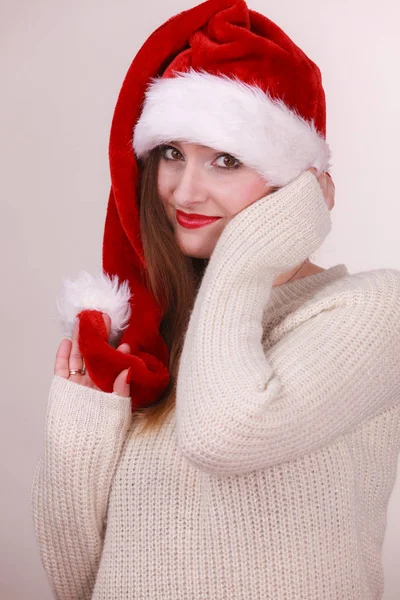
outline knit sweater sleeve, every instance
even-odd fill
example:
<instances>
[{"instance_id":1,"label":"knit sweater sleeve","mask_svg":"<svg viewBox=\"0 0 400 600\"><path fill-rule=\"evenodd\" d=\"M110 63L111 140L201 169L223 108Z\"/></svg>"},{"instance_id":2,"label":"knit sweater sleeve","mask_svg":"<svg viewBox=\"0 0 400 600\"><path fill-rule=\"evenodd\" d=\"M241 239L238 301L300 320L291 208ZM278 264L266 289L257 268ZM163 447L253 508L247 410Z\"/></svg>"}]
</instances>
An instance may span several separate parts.
<instances>
[{"instance_id":1,"label":"knit sweater sleeve","mask_svg":"<svg viewBox=\"0 0 400 600\"><path fill-rule=\"evenodd\" d=\"M49 395L45 423L44 450L35 470L31 491L34 527L42 562L54 594L58 600L85 600L91 598L102 549L108 497L114 471L131 418L131 399L89 388L54 375Z\"/></svg>"},{"instance_id":2,"label":"knit sweater sleeve","mask_svg":"<svg viewBox=\"0 0 400 600\"><path fill-rule=\"evenodd\" d=\"M201 470L221 475L242 474L296 459L314 451L400 401L400 372L398 366L400 351L400 272L391 268L372 271L364 277L355 275L353 284L345 283L319 302L311 299L299 318L264 352L262 321L277 274L295 266L320 246L331 228L330 214L317 180L308 170L283 188L249 206L235 217L223 231L208 264L191 314L182 352L177 384L176 417L178 447L187 460Z\"/></svg>"}]
</instances>

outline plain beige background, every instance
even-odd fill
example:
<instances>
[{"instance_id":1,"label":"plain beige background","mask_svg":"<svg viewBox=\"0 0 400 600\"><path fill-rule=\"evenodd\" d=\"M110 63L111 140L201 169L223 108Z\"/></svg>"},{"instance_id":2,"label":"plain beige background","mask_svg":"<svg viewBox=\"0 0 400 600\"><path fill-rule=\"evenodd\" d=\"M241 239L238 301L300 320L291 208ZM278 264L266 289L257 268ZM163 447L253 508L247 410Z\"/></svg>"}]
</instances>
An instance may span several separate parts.
<instances>
[{"instance_id":1,"label":"plain beige background","mask_svg":"<svg viewBox=\"0 0 400 600\"><path fill-rule=\"evenodd\" d=\"M134 55L147 36L168 17L197 3L190 0L67 0L2 0L0 7L1 112L1 172L2 201L1 222L2 290L2 418L1 423L2 505L0 597L5 600L52 597L37 551L32 521L30 490L34 469L42 449L45 409L56 349L60 340L54 303L64 277L76 276L81 267L95 273L101 268L101 244L109 184L107 146L112 114L122 80ZM282 27L322 69L328 111L327 138L333 153L332 175L336 184L336 206L332 214L333 230L314 260L325 268L344 261L350 272L386 267L400 268L399 222L400 208L398 149L400 118L398 113L400 45L398 30L400 10L397 0L347 0L315 1L249 0L249 7L262 12ZM398 600L400 585L400 476L390 500L384 550L385 600Z\"/></svg>"}]
</instances>

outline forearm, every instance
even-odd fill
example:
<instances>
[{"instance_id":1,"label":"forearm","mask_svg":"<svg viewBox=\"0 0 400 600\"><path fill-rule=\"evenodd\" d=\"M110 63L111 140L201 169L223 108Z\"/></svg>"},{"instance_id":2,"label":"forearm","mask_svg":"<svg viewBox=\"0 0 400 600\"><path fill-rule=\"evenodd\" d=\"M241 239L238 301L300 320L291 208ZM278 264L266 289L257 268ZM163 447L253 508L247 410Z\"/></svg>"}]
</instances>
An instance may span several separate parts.
<instances>
[{"instance_id":1,"label":"forearm","mask_svg":"<svg viewBox=\"0 0 400 600\"><path fill-rule=\"evenodd\" d=\"M353 427L365 416L374 414L392 401L391 386L395 384L396 370L393 357L386 348L394 345L399 349L399 332L387 327L395 315L399 323L400 278L388 271L373 281L360 282L360 290L344 289L338 298L317 302L297 317L289 333L265 353L262 344L262 316L268 305L273 282L280 267L296 264L320 245L329 230L325 209L310 180L303 178L300 182L301 206L291 213L290 196L276 195L271 207L264 200L240 221L236 230L230 230L212 256L195 302L185 340L178 377L177 396L177 431L179 447L188 460L201 469L220 474L237 474L268 467L312 451ZM282 207L282 223L276 223L271 233L268 228L276 215L277 199ZM383 391L378 376L384 372L389 387ZM376 305L383 297L387 299L380 312ZM366 335L372 338L363 354ZM313 224L307 233L306 218ZM290 230L297 238L290 244ZM382 319L374 328L378 313ZM300 193L295 183L296 196Z\"/></svg>"},{"instance_id":2,"label":"forearm","mask_svg":"<svg viewBox=\"0 0 400 600\"><path fill-rule=\"evenodd\" d=\"M32 500L35 532L44 568L57 598L67 600L90 598L101 554L108 497L114 471L131 418L130 398L125 398L84 387L59 377L54 376L51 386L47 411L43 454L36 468L32 488Z\"/></svg>"},{"instance_id":3,"label":"forearm","mask_svg":"<svg viewBox=\"0 0 400 600\"><path fill-rule=\"evenodd\" d=\"M253 428L254 419L262 408L274 399L280 392L280 383L274 376L273 368L266 360L261 343L262 331L262 313L270 295L273 279L277 276L274 270L264 279L256 277L241 288L237 284L226 285L226 281L218 278L211 282L202 300L193 311L186 337L179 370L177 393L177 421L179 445L185 456L199 467L217 472L224 470L229 462L234 470L240 465L244 468L245 455L241 452L241 436Z\"/></svg>"}]
</instances>

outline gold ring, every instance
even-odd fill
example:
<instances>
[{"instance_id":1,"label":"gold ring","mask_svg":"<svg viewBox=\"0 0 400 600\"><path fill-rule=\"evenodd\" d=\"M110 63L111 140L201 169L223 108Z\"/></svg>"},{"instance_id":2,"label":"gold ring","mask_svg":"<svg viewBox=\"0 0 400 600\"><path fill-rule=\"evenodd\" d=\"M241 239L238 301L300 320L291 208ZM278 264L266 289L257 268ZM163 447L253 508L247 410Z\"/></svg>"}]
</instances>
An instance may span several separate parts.
<instances>
[{"instance_id":1,"label":"gold ring","mask_svg":"<svg viewBox=\"0 0 400 600\"><path fill-rule=\"evenodd\" d=\"M69 370L69 375L73 375L78 374L85 375L86 373L86 369L84 359L83 361L83 365L82 369L73 369Z\"/></svg>"}]
</instances>

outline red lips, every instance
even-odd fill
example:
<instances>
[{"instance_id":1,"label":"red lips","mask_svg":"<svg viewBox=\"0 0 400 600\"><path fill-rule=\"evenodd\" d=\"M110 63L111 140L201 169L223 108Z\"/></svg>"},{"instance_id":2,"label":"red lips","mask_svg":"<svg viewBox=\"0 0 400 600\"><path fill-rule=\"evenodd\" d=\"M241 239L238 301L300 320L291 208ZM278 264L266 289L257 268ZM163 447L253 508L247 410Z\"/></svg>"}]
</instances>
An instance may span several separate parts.
<instances>
[{"instance_id":1,"label":"red lips","mask_svg":"<svg viewBox=\"0 0 400 600\"><path fill-rule=\"evenodd\" d=\"M222 217L209 217L202 215L198 215L194 214L188 215L182 211L176 210L176 216L177 220L180 225L186 228L191 229L202 227L210 224L220 219Z\"/></svg>"}]
</instances>

